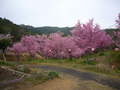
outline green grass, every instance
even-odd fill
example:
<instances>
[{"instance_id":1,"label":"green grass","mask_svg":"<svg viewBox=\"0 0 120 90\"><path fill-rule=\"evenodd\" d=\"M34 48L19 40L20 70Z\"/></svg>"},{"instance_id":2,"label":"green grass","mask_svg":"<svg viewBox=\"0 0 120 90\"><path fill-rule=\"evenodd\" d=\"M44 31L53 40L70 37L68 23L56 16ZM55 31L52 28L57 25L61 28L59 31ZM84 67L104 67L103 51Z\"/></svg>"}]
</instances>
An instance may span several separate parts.
<instances>
[{"instance_id":1,"label":"green grass","mask_svg":"<svg viewBox=\"0 0 120 90\"><path fill-rule=\"evenodd\" d=\"M51 78L46 77L36 76L33 76L25 78L24 82L22 83L26 82L30 82L35 85L37 85L45 82L46 81L47 81Z\"/></svg>"},{"instance_id":2,"label":"green grass","mask_svg":"<svg viewBox=\"0 0 120 90\"><path fill-rule=\"evenodd\" d=\"M43 60L45 59L37 60L28 60L23 62L23 64L38 64L38 65L40 64L45 65L43 64L47 65L45 64L51 65L55 65L61 67L72 68L77 69L81 69L94 72L102 73L107 74L109 73L114 74L119 73L120 69L120 67L118 68L115 69L117 70L113 70L107 67L107 66L106 63L107 60L110 61L115 57L116 58L120 58L120 52L116 57L116 52L114 51L106 51L105 50L104 55L100 53L96 53L89 55L88 65L86 68L86 58L85 54L84 57L80 57L82 58L72 60L68 59L47 59ZM106 60L102 60L102 64L103 62L106 66L106 67L102 67L96 66L99 64L101 58ZM94 57L99 60L98 62L96 61L91 61ZM111 57L108 56L111 55Z\"/></svg>"},{"instance_id":3,"label":"green grass","mask_svg":"<svg viewBox=\"0 0 120 90\"><path fill-rule=\"evenodd\" d=\"M23 61L23 62L21 62L21 64L38 64L38 63L41 63L41 61L39 60L28 59L27 61ZM43 62L43 61L42 61Z\"/></svg>"},{"instance_id":4,"label":"green grass","mask_svg":"<svg viewBox=\"0 0 120 90\"><path fill-rule=\"evenodd\" d=\"M88 65L96 65L98 63L93 61L88 61ZM81 65L86 65L86 61L82 61L82 62L77 63Z\"/></svg>"},{"instance_id":5,"label":"green grass","mask_svg":"<svg viewBox=\"0 0 120 90\"><path fill-rule=\"evenodd\" d=\"M7 61L6 65L4 61L0 61L0 65L4 65L13 66L15 65L12 63L8 63Z\"/></svg>"}]
</instances>

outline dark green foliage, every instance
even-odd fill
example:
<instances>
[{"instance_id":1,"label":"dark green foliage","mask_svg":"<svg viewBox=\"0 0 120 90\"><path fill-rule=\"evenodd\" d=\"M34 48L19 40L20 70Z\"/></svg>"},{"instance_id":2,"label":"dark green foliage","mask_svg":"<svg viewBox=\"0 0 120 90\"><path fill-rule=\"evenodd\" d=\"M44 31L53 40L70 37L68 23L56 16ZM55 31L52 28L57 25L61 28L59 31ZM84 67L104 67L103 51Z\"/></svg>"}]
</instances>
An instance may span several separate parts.
<instances>
[{"instance_id":1,"label":"dark green foliage","mask_svg":"<svg viewBox=\"0 0 120 90\"><path fill-rule=\"evenodd\" d=\"M3 65L4 63L4 61L0 61L0 65Z\"/></svg>"},{"instance_id":2,"label":"dark green foliage","mask_svg":"<svg viewBox=\"0 0 120 90\"><path fill-rule=\"evenodd\" d=\"M30 33L33 34L31 32L25 29L24 29L10 21L4 18L5 19L0 18L0 34L5 34L10 33L12 37L13 36L15 37L11 38L14 40L12 41L19 41L23 35L29 35Z\"/></svg>"},{"instance_id":3,"label":"dark green foliage","mask_svg":"<svg viewBox=\"0 0 120 90\"><path fill-rule=\"evenodd\" d=\"M0 42L0 48L2 51L3 53L4 51L7 47L11 45L11 40L7 39L1 39Z\"/></svg>"},{"instance_id":4,"label":"dark green foliage","mask_svg":"<svg viewBox=\"0 0 120 90\"><path fill-rule=\"evenodd\" d=\"M35 33L37 33L41 35L42 34L47 34L47 35L51 33L56 33L54 32L60 31L64 33L66 35L71 35L70 31L73 30L74 27L65 27L61 28L57 27L52 27L48 26L42 27L35 27L28 25L22 25L24 24L20 25L21 27L29 30Z\"/></svg>"}]
</instances>

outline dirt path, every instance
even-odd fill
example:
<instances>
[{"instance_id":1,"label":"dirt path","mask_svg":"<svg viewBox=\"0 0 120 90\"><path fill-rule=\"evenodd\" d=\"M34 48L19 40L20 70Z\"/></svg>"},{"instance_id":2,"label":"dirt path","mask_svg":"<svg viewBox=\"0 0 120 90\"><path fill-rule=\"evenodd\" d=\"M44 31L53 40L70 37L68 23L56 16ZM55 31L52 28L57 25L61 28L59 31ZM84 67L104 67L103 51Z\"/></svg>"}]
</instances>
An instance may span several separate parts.
<instances>
[{"instance_id":1,"label":"dirt path","mask_svg":"<svg viewBox=\"0 0 120 90\"><path fill-rule=\"evenodd\" d=\"M75 90L74 87L76 87L77 83L77 82L74 81L76 80L68 79L54 79L54 80L46 82L40 85L38 85L32 88L28 88L27 90Z\"/></svg>"},{"instance_id":2,"label":"dirt path","mask_svg":"<svg viewBox=\"0 0 120 90\"><path fill-rule=\"evenodd\" d=\"M39 85L32 88L26 89L29 90L120 90L120 80L118 80L115 78L110 77L102 75L86 72L83 72L71 69L57 67L51 66L37 66L37 67L35 66L34 68L39 68L43 70L56 70L62 73L62 78L64 79L56 79L52 81L44 83L44 84Z\"/></svg>"}]
</instances>

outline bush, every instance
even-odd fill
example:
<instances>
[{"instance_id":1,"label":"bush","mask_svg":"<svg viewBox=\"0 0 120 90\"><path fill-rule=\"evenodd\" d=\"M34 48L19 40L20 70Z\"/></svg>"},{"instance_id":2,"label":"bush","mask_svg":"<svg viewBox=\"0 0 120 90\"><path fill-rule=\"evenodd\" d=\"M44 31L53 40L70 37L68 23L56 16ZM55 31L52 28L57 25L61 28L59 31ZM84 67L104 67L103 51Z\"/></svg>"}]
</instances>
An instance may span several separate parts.
<instances>
[{"instance_id":1,"label":"bush","mask_svg":"<svg viewBox=\"0 0 120 90\"><path fill-rule=\"evenodd\" d=\"M48 70L47 72L48 76L57 77L59 77L59 72L58 72L55 70Z\"/></svg>"},{"instance_id":2,"label":"bush","mask_svg":"<svg viewBox=\"0 0 120 90\"><path fill-rule=\"evenodd\" d=\"M23 72L26 73L30 72L30 68L28 66L24 66Z\"/></svg>"}]
</instances>

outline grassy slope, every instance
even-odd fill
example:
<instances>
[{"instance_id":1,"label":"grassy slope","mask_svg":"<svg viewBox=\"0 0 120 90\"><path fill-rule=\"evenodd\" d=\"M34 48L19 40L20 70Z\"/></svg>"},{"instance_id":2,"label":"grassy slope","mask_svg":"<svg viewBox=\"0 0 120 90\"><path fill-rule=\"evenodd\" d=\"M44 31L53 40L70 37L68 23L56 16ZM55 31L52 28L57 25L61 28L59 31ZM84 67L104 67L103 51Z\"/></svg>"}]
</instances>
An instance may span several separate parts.
<instances>
[{"instance_id":1,"label":"grassy slope","mask_svg":"<svg viewBox=\"0 0 120 90\"><path fill-rule=\"evenodd\" d=\"M77 59L72 60L68 59L50 59L42 60L44 59L38 60L30 60L22 62L21 63L21 64L36 65L52 65L61 67L72 68L79 70L85 70L94 72L99 73L114 75L116 75L120 74L120 70L116 68L113 69L113 67L112 69L109 63L107 65L107 60L109 60L109 56L108 58L109 54L113 51L106 51L104 55L101 55L100 53L92 55L89 56L89 62L87 66L86 65L86 61L85 63L86 58L85 57ZM96 60L97 61L91 61L92 57L93 59L95 56Z\"/></svg>"}]
</instances>

